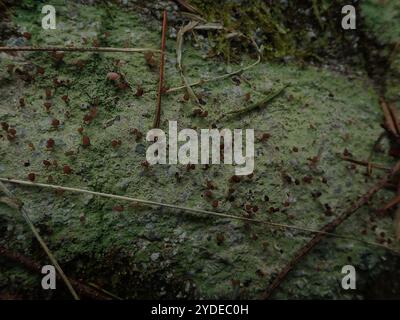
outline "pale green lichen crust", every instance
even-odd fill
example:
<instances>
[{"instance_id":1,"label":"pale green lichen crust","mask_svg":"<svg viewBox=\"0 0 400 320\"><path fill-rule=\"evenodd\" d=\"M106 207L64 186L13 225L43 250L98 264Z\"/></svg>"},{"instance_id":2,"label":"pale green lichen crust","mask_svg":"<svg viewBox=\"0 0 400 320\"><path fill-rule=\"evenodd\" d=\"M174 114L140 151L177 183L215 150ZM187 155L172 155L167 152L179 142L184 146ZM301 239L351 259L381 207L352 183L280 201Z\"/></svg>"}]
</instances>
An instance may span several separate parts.
<instances>
[{"instance_id":1,"label":"pale green lichen crust","mask_svg":"<svg viewBox=\"0 0 400 320\"><path fill-rule=\"evenodd\" d=\"M266 141L255 140L255 174L236 183L229 182L235 168L229 165L196 166L192 171L181 165L158 165L147 168L142 165L148 144L144 138L136 140L129 130L136 128L145 134L152 126L155 107L158 70L148 66L142 54L108 53L65 53L63 61L58 64L49 53L24 53L13 56L0 52L0 120L16 130L16 138L9 141L3 130L0 139L0 176L26 180L29 173L35 173L36 181L47 183L50 176L54 184L75 187L244 216L246 203L259 208L253 217L261 220L319 229L348 207L352 201L371 187L384 172L376 170L367 178L363 167L354 167L339 158L346 150L358 159L367 159L374 142L382 131L379 98L366 74L361 71L346 76L324 67L300 66L294 63L281 64L264 61L238 78L206 83L193 89L205 103L202 107L209 115L204 118L192 117L193 103L185 100L183 90L163 96L161 129L167 130L169 120L178 121L179 128L254 128L257 138L267 132L271 137ZM227 219L208 217L162 208L152 208L86 195L53 192L45 189L7 185L29 210L34 223L67 274L86 283L93 282L124 298L259 298L277 273L310 238L312 234L289 230L284 231ZM40 7L27 1L25 6L16 7L12 22L18 29L33 34L29 41L15 37L8 40L8 46L24 40L26 45L85 45L81 37L86 37L89 44L96 38L101 46L158 48L160 44L160 22L132 9L126 10L116 6L86 5L53 1L57 7L57 30L42 30L40 26ZM277 298L360 298L375 294L375 283L397 262L387 251L355 241L329 238L321 242L295 269L276 293ZM368 241L386 243L391 249L400 249L394 238L393 222L390 216L375 218L375 210L394 194L383 191L335 231L339 234L351 236ZM15 210L0 203L1 243L46 264L47 259L22 219ZM49 293L40 290L40 278L0 257L0 290L24 297L68 297L66 292ZM215 59L207 58L207 46L196 45L195 41L186 41L183 48L183 62L189 81L222 74L241 65L227 65ZM224 113L244 107L263 98L267 93L288 84L289 88L267 106L239 117L219 118ZM175 66L175 39L170 36L167 40L166 83L171 88L182 84ZM341 267L351 263L359 272L359 289L353 292L341 290ZM132 89L119 89L106 79L107 72L117 72L124 75ZM24 81L15 73L7 73L9 64L36 76L31 82ZM219 200L217 209L203 196L208 180L214 185L213 200ZM82 121L92 105L98 103L97 114L89 124ZM389 167L393 164L385 154L377 153L372 159ZM51 112L45 111L46 88L51 88ZM83 147L79 127L90 139L90 147ZM320 154L320 159L315 168L310 167L310 159ZM245 55L240 62L243 66L255 61ZM45 146L50 138L56 143L51 151ZM144 88L143 96L135 96L137 86ZM62 171L66 164L73 170L69 175ZM61 121L57 129L52 124L53 118ZM64 83L55 89L54 78ZM35 74L38 66L44 69L44 74ZM53 163L47 167L43 164L44 159ZM61 98L66 95L70 99L68 104ZM25 106L20 106L20 98L24 98ZM113 139L122 143L113 147Z\"/></svg>"}]
</instances>

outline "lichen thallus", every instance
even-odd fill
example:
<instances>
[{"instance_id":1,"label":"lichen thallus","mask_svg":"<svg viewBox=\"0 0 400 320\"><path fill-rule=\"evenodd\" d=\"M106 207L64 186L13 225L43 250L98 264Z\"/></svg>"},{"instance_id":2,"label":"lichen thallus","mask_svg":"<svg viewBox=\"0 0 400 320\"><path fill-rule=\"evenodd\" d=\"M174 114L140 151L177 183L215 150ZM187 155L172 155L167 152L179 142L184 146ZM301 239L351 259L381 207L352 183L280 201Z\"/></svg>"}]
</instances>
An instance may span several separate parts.
<instances>
[{"instance_id":1,"label":"lichen thallus","mask_svg":"<svg viewBox=\"0 0 400 320\"><path fill-rule=\"evenodd\" d=\"M359 242L368 245L382 248L400 256L400 253L382 244L366 241L352 236L340 235L335 233L298 226L278 223L239 216L223 213L210 211L194 208L165 203L142 199L100 192L93 191L85 189L76 188L50 184L31 182L16 179L4 178L0 177L0 182L6 182L19 185L51 189L58 191L66 191L75 193L90 194L96 196L126 201L154 207L164 207L178 210L178 212L184 211L202 215L205 215L235 220L239 220L245 222L257 224L263 224L275 229L283 231L289 229L295 230L302 232L317 234Z\"/></svg>"}]
</instances>

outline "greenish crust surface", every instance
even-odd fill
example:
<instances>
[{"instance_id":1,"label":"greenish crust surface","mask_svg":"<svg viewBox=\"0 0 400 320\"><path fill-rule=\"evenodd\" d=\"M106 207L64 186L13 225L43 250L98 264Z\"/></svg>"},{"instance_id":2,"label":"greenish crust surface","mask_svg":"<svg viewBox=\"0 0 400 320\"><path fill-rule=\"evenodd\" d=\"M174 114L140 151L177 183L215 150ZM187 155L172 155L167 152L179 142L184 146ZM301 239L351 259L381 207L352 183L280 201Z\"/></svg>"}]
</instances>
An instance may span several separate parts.
<instances>
[{"instance_id":1,"label":"greenish crust surface","mask_svg":"<svg viewBox=\"0 0 400 320\"><path fill-rule=\"evenodd\" d=\"M235 168L229 165L195 166L194 171L179 165L142 166L148 144L143 138L136 141L129 130L136 128L145 134L151 127L155 110L157 70L148 66L142 54L96 53L66 53L63 61L58 62L47 53L20 53L14 56L0 53L0 120L16 130L16 139L9 141L3 131L0 137L0 176L26 180L29 173L35 173L36 181L81 188L244 216L246 203L258 207L255 219L319 229L348 207L353 200L370 188L382 173L374 170L372 177L366 178L362 167L355 168L339 159L346 150L358 159L366 159L381 130L382 116L375 91L364 72L344 75L325 68L263 62L243 74L242 78L211 82L193 88L205 103L202 107L209 112L206 118L192 117L193 103L184 99L184 90L163 96L161 129L168 130L168 120L177 120L179 128L254 128L258 138L265 133L272 135L266 142L256 141L255 174L237 183L230 183ZM8 185L30 210L32 220L68 275L88 282L93 282L124 298L259 298L277 273L310 238L310 234L289 230L283 231L227 219L199 216L162 208L150 208L97 197ZM301 263L277 292L276 298L364 298L379 295L370 288L397 262L386 251L354 241L330 238L324 241ZM40 6L17 7L13 21L20 31L28 31L33 35L28 45L84 45L82 36L90 42L96 39L103 46L159 47L160 22L132 10L123 10L114 5L102 6L66 5L60 0L57 31L45 31L40 28ZM393 195L381 191L368 208L363 208L337 229L337 233L375 242L380 241L395 249L393 222L390 216L376 218L374 210ZM2 243L45 264L47 259L18 213L0 203L0 230ZM46 293L40 290L40 278L0 257L0 291L27 298L68 297L67 292ZM190 82L225 73L227 68L240 68L207 58L207 43L201 45L187 41L183 49L183 63ZM290 84L283 94L265 107L242 116L219 119L224 113L247 106L286 84ZM342 266L351 263L361 272L358 290L348 293L340 288ZM170 37L167 42L166 83L171 88L182 83L175 66L175 41ZM131 89L119 89L105 77L111 71L123 74ZM210 201L203 196L208 180L214 184L213 199L219 201L218 209L213 208ZM9 64L36 77L30 82L23 81L18 74L6 72ZM52 106L49 113L44 108L46 87L52 90ZM97 115L89 124L82 120L93 105L97 105ZM90 138L91 146L83 148L79 127ZM376 154L373 161L393 165L384 154ZM315 167L310 166L310 159L320 154L320 159ZM145 88L143 96L135 97L137 86ZM49 138L55 141L54 149L45 148ZM71 174L63 174L64 164L73 169ZM63 80L65 85L54 87L54 79ZM46 70L43 75L35 74L38 65ZM253 63L252 59L243 56L241 64ZM57 130L52 125L53 118L61 121ZM121 146L113 148L112 140L121 140ZM42 160L58 162L46 168ZM61 98L65 94L70 98L67 105ZM25 99L25 106L20 107L19 98Z\"/></svg>"}]
</instances>

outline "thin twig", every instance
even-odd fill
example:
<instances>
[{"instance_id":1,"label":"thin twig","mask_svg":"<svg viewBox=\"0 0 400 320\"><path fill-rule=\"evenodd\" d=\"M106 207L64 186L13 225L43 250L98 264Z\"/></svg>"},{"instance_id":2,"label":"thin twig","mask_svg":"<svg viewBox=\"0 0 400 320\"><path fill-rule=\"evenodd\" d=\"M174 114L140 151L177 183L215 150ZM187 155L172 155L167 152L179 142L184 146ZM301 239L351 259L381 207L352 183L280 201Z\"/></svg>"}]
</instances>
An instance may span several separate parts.
<instances>
[{"instance_id":1,"label":"thin twig","mask_svg":"<svg viewBox=\"0 0 400 320\"><path fill-rule=\"evenodd\" d=\"M64 47L60 46L42 47L20 46L22 47L0 47L0 52L14 52L23 51L46 52L58 52L56 51L65 52L124 52L131 53L138 52L136 53L155 52L161 52L157 49L147 48L124 48L102 47Z\"/></svg>"},{"instance_id":2,"label":"thin twig","mask_svg":"<svg viewBox=\"0 0 400 320\"><path fill-rule=\"evenodd\" d=\"M391 103L387 105L390 112L391 116L393 120L393 123L395 127L396 131L399 136L400 132L400 123L397 109L395 105L395 103Z\"/></svg>"},{"instance_id":3,"label":"thin twig","mask_svg":"<svg viewBox=\"0 0 400 320\"><path fill-rule=\"evenodd\" d=\"M79 297L75 291L66 275L64 273L62 269L39 233L36 228L33 224L29 216L29 212L27 210L20 201L16 199L9 189L0 181L0 189L9 199L8 204L19 211L29 226L32 232L49 258L53 265L57 270L60 276L64 282L71 293L75 300L79 300Z\"/></svg>"},{"instance_id":4,"label":"thin twig","mask_svg":"<svg viewBox=\"0 0 400 320\"><path fill-rule=\"evenodd\" d=\"M164 74L165 52L166 35L167 27L167 14L166 10L164 10L163 15L162 33L161 50L160 58L159 75L159 79L157 97L157 104L155 116L153 126L153 128L159 128L160 126L161 110L161 99L164 88Z\"/></svg>"},{"instance_id":5,"label":"thin twig","mask_svg":"<svg viewBox=\"0 0 400 320\"><path fill-rule=\"evenodd\" d=\"M147 200L112 194L92 191L84 189L74 188L62 186L31 182L13 179L1 178L0 176L0 181L21 185L33 187L39 187L57 190L69 191L69 192L89 194L102 197L138 203L149 206L165 207L185 211L199 214L224 218L258 224L263 224L276 229L290 229L308 233L312 233L344 239L360 242L369 245L386 249L396 254L400 255L399 253L381 244L370 242L357 238L349 236L344 236L322 230L318 230L297 226L271 222L262 220L254 219L222 213L193 208L186 207L170 204Z\"/></svg>"},{"instance_id":6,"label":"thin twig","mask_svg":"<svg viewBox=\"0 0 400 320\"><path fill-rule=\"evenodd\" d=\"M385 122L385 127L389 133L396 137L397 137L399 133L396 128L396 124L392 114L386 102L383 98L381 98L380 103L380 105L384 114Z\"/></svg>"},{"instance_id":7,"label":"thin twig","mask_svg":"<svg viewBox=\"0 0 400 320\"><path fill-rule=\"evenodd\" d=\"M374 144L370 152L368 157L367 162L368 163L370 164L374 153L377 149L382 140L386 135L387 134L386 131L383 131L378 137L374 143ZM370 175L371 175L372 168L371 166L367 166L367 174Z\"/></svg>"},{"instance_id":8,"label":"thin twig","mask_svg":"<svg viewBox=\"0 0 400 320\"><path fill-rule=\"evenodd\" d=\"M107 290L104 289L100 287L94 283L90 282L89 285L97 290L102 292L107 295L117 300L123 300L123 299L112 293Z\"/></svg>"},{"instance_id":9,"label":"thin twig","mask_svg":"<svg viewBox=\"0 0 400 320\"><path fill-rule=\"evenodd\" d=\"M345 161L353 163L358 165L365 166L373 168L380 169L388 171L392 170L391 169L383 165L369 162L369 161L358 160L345 156L341 156L341 159Z\"/></svg>"},{"instance_id":10,"label":"thin twig","mask_svg":"<svg viewBox=\"0 0 400 320\"><path fill-rule=\"evenodd\" d=\"M399 193L391 199L386 205L378 210L379 212L383 212L388 210L392 208L400 203L400 193Z\"/></svg>"},{"instance_id":11,"label":"thin twig","mask_svg":"<svg viewBox=\"0 0 400 320\"><path fill-rule=\"evenodd\" d=\"M174 0L174 2L175 2L180 6L192 13L197 14L199 13L198 9L184 0Z\"/></svg>"},{"instance_id":12,"label":"thin twig","mask_svg":"<svg viewBox=\"0 0 400 320\"><path fill-rule=\"evenodd\" d=\"M390 173L382 179L357 200L347 209L340 215L321 229L322 233L317 234L300 249L296 252L294 257L290 261L279 273L267 289L263 296L264 299L268 299L286 278L286 277L295 266L318 244L323 240L325 236L323 233L326 232L330 233L335 230L337 226L338 226L372 198L373 195L383 188L388 181L400 170L400 162L398 162Z\"/></svg>"}]
</instances>

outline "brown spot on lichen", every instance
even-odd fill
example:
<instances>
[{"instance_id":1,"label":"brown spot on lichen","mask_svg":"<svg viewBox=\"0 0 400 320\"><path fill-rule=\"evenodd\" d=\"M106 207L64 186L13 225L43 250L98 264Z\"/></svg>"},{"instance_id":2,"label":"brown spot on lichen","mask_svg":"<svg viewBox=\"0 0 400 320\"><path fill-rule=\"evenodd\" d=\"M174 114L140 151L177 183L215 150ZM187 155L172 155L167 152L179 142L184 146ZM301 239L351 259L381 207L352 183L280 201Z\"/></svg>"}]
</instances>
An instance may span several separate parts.
<instances>
[{"instance_id":1,"label":"brown spot on lichen","mask_svg":"<svg viewBox=\"0 0 400 320\"><path fill-rule=\"evenodd\" d=\"M90 144L90 139L89 137L85 135L85 136L82 137L82 144L85 148L86 147L90 146L91 142Z\"/></svg>"},{"instance_id":2,"label":"brown spot on lichen","mask_svg":"<svg viewBox=\"0 0 400 320\"><path fill-rule=\"evenodd\" d=\"M113 141L112 139L111 144L114 149L120 146L121 146L122 143L121 140L117 139L114 140Z\"/></svg>"},{"instance_id":3,"label":"brown spot on lichen","mask_svg":"<svg viewBox=\"0 0 400 320\"><path fill-rule=\"evenodd\" d=\"M53 149L55 145L55 143L54 139L51 138L47 140L46 145L47 149Z\"/></svg>"},{"instance_id":4,"label":"brown spot on lichen","mask_svg":"<svg viewBox=\"0 0 400 320\"><path fill-rule=\"evenodd\" d=\"M53 119L51 125L52 123L52 126L56 129L59 127L60 123L61 122L57 119Z\"/></svg>"},{"instance_id":5,"label":"brown spot on lichen","mask_svg":"<svg viewBox=\"0 0 400 320\"><path fill-rule=\"evenodd\" d=\"M64 174L71 174L72 172L72 170L70 166L66 165L64 165L63 170Z\"/></svg>"}]
</instances>

